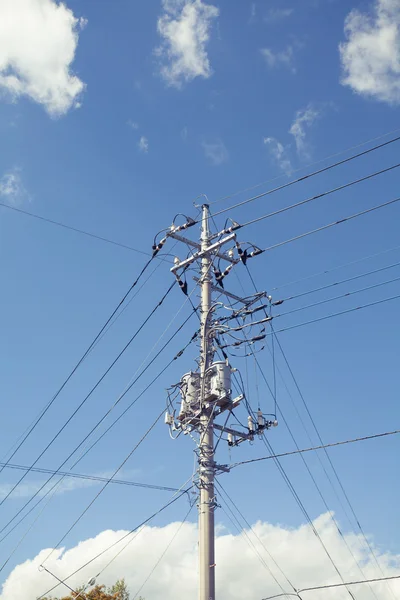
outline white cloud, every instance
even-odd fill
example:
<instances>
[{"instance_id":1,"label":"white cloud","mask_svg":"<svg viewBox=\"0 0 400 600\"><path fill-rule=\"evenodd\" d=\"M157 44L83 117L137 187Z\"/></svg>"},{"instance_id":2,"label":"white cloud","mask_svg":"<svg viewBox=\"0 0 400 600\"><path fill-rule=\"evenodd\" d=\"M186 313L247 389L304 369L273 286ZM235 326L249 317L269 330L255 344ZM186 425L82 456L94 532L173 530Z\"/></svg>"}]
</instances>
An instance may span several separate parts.
<instances>
[{"instance_id":1,"label":"white cloud","mask_svg":"<svg viewBox=\"0 0 400 600\"><path fill-rule=\"evenodd\" d=\"M289 45L285 49L279 52L275 52L269 48L262 48L260 51L265 60L267 65L271 68L279 67L280 65L284 66L288 68L294 73L296 72L293 62L294 62L294 50L293 46Z\"/></svg>"},{"instance_id":2,"label":"white cloud","mask_svg":"<svg viewBox=\"0 0 400 600\"><path fill-rule=\"evenodd\" d=\"M268 147L270 153L273 158L277 163L282 170L288 175L293 171L290 159L288 156L287 148L286 148L276 139L272 137L268 137L263 140L264 144Z\"/></svg>"},{"instance_id":3,"label":"white cloud","mask_svg":"<svg viewBox=\"0 0 400 600\"><path fill-rule=\"evenodd\" d=\"M197 77L209 78L212 72L206 48L210 38L210 34L213 20L217 18L219 14L218 8L201 0L163 0L164 14L158 19L157 26L158 32L163 40L162 45L156 49L156 55L162 60L161 75L168 84L180 88L183 82L188 82Z\"/></svg>"},{"instance_id":4,"label":"white cloud","mask_svg":"<svg viewBox=\"0 0 400 600\"><path fill-rule=\"evenodd\" d=\"M284 9L270 9L264 19L266 22L271 23L282 20L289 17L293 14L294 10L293 8L288 8Z\"/></svg>"},{"instance_id":5,"label":"white cloud","mask_svg":"<svg viewBox=\"0 0 400 600\"><path fill-rule=\"evenodd\" d=\"M392 104L400 104L400 0L376 0L373 13L364 13L355 9L350 12L345 21L345 28L346 42L341 43L339 47L343 72L341 83L349 87L356 93Z\"/></svg>"},{"instance_id":6,"label":"white cloud","mask_svg":"<svg viewBox=\"0 0 400 600\"><path fill-rule=\"evenodd\" d=\"M296 116L290 128L289 132L294 138L298 154L304 158L308 158L308 150L306 140L306 133L307 131L321 115L321 111L310 103L306 109L297 111Z\"/></svg>"},{"instance_id":7,"label":"white cloud","mask_svg":"<svg viewBox=\"0 0 400 600\"><path fill-rule=\"evenodd\" d=\"M20 168L14 167L13 169L5 173L0 179L0 198L4 199L10 204L18 204L24 200L29 199L29 195L23 183Z\"/></svg>"},{"instance_id":8,"label":"white cloud","mask_svg":"<svg viewBox=\"0 0 400 600\"><path fill-rule=\"evenodd\" d=\"M291 591L264 549L267 548L286 575L297 588L334 583L338 583L338 576L310 527L305 525L293 528L259 522L253 528L259 539L246 531L262 558L269 566L286 591ZM219 526L216 544L216 563L217 597L221 600L262 599L281 591L262 564L244 535L234 535ZM183 600L196 597L197 583L197 526L191 523L184 523L173 543L141 593L146 598L162 598L166 600ZM175 523L162 527L145 527L99 578L99 583L110 585L123 576L132 595L137 592L181 525ZM54 578L38 568L50 550L45 548L35 557L15 567L3 586L0 600L26 600L28 590L31 598L37 597L55 584ZM66 551L56 550L46 566L60 578L64 578L123 536L127 532L107 530ZM321 515L314 524L331 556L347 581L359 580L361 575L343 540L328 515ZM362 538L354 534L344 534L345 540L362 568L366 579L381 576ZM125 540L67 581L70 586L77 587L99 572L125 544ZM380 550L369 539L385 575L397 575L400 569L400 557ZM389 585L377 582L373 587L377 600L391 600ZM369 586L352 587L357 600L369 600L371 596ZM339 588L325 592L327 598L334 600L348 599L346 590ZM393 581L390 585L395 595L400 594L400 581ZM61 587L56 590L61 595L68 592Z\"/></svg>"},{"instance_id":9,"label":"white cloud","mask_svg":"<svg viewBox=\"0 0 400 600\"><path fill-rule=\"evenodd\" d=\"M130 119L127 122L127 124L131 129L136 130L139 128L139 124L136 122Z\"/></svg>"},{"instance_id":10,"label":"white cloud","mask_svg":"<svg viewBox=\"0 0 400 600\"><path fill-rule=\"evenodd\" d=\"M185 125L181 131L181 137L183 141L187 141L188 135L188 127L186 126Z\"/></svg>"},{"instance_id":11,"label":"white cloud","mask_svg":"<svg viewBox=\"0 0 400 600\"><path fill-rule=\"evenodd\" d=\"M213 166L218 166L228 161L229 157L228 151L225 145L221 139L216 139L211 141L203 141L202 146L206 157Z\"/></svg>"},{"instance_id":12,"label":"white cloud","mask_svg":"<svg viewBox=\"0 0 400 600\"><path fill-rule=\"evenodd\" d=\"M73 12L63 3L59 3L54 0L0 0L0 89L13 99L25 96L44 106L48 113L53 116L63 115L71 108L79 106L79 99L86 85L71 71L78 43L79 32L86 23L86 20L75 18Z\"/></svg>"},{"instance_id":13,"label":"white cloud","mask_svg":"<svg viewBox=\"0 0 400 600\"><path fill-rule=\"evenodd\" d=\"M139 141L138 143L138 147L141 152L146 154L149 150L149 144L148 140L145 136L141 136Z\"/></svg>"}]
</instances>

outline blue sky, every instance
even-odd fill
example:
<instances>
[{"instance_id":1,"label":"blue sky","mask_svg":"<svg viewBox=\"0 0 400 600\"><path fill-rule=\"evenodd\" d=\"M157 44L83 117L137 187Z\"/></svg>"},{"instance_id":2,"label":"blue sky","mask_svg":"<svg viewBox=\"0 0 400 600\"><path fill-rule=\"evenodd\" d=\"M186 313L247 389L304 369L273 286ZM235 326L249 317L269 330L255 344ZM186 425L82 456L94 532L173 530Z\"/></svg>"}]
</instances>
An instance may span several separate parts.
<instances>
[{"instance_id":1,"label":"blue sky","mask_svg":"<svg viewBox=\"0 0 400 600\"><path fill-rule=\"evenodd\" d=\"M353 147L398 129L400 91L400 7L397 0L358 3L339 0L258 1L198 0L100 1L7 0L0 9L0 202L150 253L155 233L170 225L176 212L196 216L193 200L206 193L213 213L316 168L308 164L328 165L332 155L349 156ZM147 257L1 207L0 228L2 281L1 306L1 455L5 454L57 389L141 269ZM397 300L351 314L282 333L279 337L324 441L334 441L398 428L398 382L399 323ZM262 255L249 266L259 289L266 290L398 246L399 207L395 205ZM393 437L331 450L331 456L364 529L380 551L400 554L398 520L397 439ZM30 464L104 371L172 281L167 262L162 264L88 359L12 462ZM263 248L398 196L398 174L396 170L245 229L238 236ZM123 389L185 299L176 289L38 466L56 469ZM193 367L197 349L190 348L79 466L77 472L111 474L165 404L165 389ZM263 521L292 530L305 521L271 462L240 467L222 480L250 522ZM361 159L216 217L219 229L228 215L241 223L397 163L399 154L396 142ZM168 499L165 492L111 486L65 540L68 548L105 530L129 529ZM172 442L161 423L122 471L122 478L179 487L193 470L192 442L187 438ZM1 574L4 582L15 567L56 542L99 488L78 486L55 497ZM279 329L400 293L399 281L275 321ZM361 263L273 292L274 298L295 294L400 261L398 249ZM299 457L290 457L283 462L312 519L326 512ZM197 327L192 319L127 397L121 411L186 343ZM397 268L296 301L296 307L399 276ZM0 507L2 528L43 478L30 473L20 490ZM282 382L278 378L278 400L301 448L310 445ZM345 532L351 532L347 520L314 455L307 461ZM259 443L231 451L221 447L220 460L226 462L266 455L266 447ZM275 451L291 450L294 446L283 423L269 435ZM155 521L160 527L183 518L187 505L179 502ZM25 522L0 545L2 563L24 532ZM276 359L303 417L307 418L281 356ZM2 495L20 474L5 469L0 475ZM260 403L270 413L274 404L263 382L259 384ZM2 600L22 599L9 583L0 596ZM249 360L252 401L257 404L254 364ZM238 269L238 277L248 294L253 290L246 272ZM272 376L270 354L258 355L268 377ZM229 276L229 288L240 294L237 277ZM170 331L190 313L186 304ZM231 525L221 510L217 521L229 529ZM244 374L247 362L238 358L238 366Z\"/></svg>"}]
</instances>

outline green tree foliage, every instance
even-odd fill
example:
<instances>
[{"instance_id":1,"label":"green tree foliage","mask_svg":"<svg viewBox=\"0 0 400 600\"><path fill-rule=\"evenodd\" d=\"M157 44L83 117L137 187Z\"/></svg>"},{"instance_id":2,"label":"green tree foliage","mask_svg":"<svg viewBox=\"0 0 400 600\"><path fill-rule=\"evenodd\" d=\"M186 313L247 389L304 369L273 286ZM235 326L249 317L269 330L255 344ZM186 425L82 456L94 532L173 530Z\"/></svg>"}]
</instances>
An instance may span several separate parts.
<instances>
[{"instance_id":1,"label":"green tree foliage","mask_svg":"<svg viewBox=\"0 0 400 600\"><path fill-rule=\"evenodd\" d=\"M86 592L79 590L73 592L69 595L61 598L46 598L43 600L73 600L77 598L79 600L131 600L124 579L115 582L117 583L108 589L105 586L99 585ZM138 600L144 600L141 596Z\"/></svg>"}]
</instances>

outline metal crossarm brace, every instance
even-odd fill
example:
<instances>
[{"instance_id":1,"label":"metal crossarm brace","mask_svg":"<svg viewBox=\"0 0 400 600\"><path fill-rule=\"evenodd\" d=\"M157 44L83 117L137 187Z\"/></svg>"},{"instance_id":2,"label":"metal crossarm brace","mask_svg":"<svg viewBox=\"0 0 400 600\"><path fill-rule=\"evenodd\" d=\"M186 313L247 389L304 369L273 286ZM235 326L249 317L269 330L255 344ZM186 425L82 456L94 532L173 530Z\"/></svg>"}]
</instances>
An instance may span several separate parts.
<instances>
[{"instance_id":1,"label":"metal crossarm brace","mask_svg":"<svg viewBox=\"0 0 400 600\"><path fill-rule=\"evenodd\" d=\"M199 259L204 257L215 252L219 248L223 245L235 239L237 234L233 233L219 241L214 244L210 245L207 249L197 252L192 256L176 265L169 270L175 274L178 270L187 266L191 264Z\"/></svg>"}]
</instances>

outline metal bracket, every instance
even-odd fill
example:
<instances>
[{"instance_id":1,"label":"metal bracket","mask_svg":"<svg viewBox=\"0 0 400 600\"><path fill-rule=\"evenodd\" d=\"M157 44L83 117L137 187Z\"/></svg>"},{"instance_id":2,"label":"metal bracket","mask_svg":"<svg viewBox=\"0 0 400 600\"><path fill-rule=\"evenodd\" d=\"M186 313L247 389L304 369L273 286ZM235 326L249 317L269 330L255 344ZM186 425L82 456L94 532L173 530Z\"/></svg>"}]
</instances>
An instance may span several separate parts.
<instances>
[{"instance_id":1,"label":"metal bracket","mask_svg":"<svg viewBox=\"0 0 400 600\"><path fill-rule=\"evenodd\" d=\"M197 242L195 242L183 236L173 233L172 233L168 236L195 248L199 251L201 251L201 244ZM240 261L231 257L224 253L216 252L215 254L220 258L229 262L236 264Z\"/></svg>"},{"instance_id":2,"label":"metal bracket","mask_svg":"<svg viewBox=\"0 0 400 600\"><path fill-rule=\"evenodd\" d=\"M198 259L213 253L217 250L223 245L235 239L237 234L233 233L219 241L209 246L208 246L207 250L197 252L192 256L176 265L175 265L169 270L175 274L177 270L178 270L187 266L198 260ZM174 233L169 236L174 238ZM224 254L223 256L225 259L227 258Z\"/></svg>"}]
</instances>

